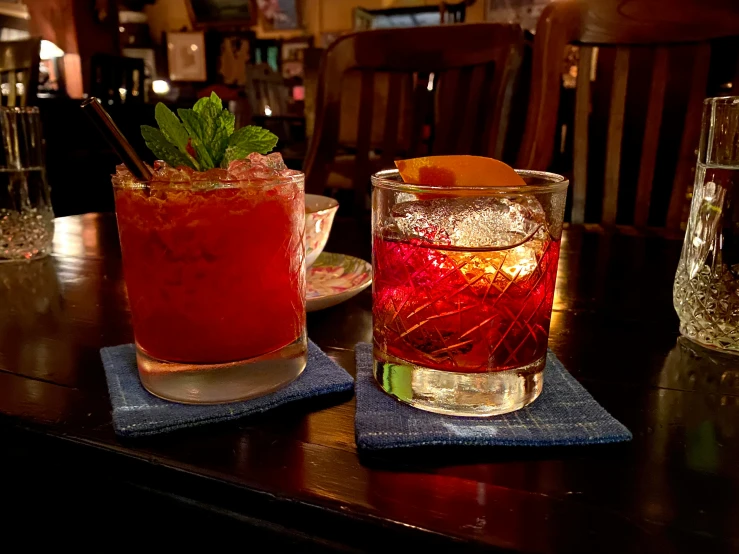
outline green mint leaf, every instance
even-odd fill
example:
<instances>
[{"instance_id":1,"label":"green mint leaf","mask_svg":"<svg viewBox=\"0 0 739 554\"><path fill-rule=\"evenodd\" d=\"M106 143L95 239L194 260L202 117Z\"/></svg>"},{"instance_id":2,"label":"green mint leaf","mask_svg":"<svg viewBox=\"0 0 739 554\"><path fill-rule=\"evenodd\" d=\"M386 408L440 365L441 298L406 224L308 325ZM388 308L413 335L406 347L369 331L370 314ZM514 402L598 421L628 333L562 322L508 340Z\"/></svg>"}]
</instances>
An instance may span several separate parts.
<instances>
[{"instance_id":1,"label":"green mint leaf","mask_svg":"<svg viewBox=\"0 0 739 554\"><path fill-rule=\"evenodd\" d=\"M198 169L191 158L187 155L182 153L175 145L170 142L160 130L150 126L143 125L141 128L142 135L147 146L157 158L162 160L173 167L186 166L194 169Z\"/></svg>"},{"instance_id":2,"label":"green mint leaf","mask_svg":"<svg viewBox=\"0 0 739 554\"><path fill-rule=\"evenodd\" d=\"M179 109L178 114L182 121L185 128L190 136L190 142L197 155L197 159L202 172L215 167L212 154L208 146L209 142L214 134L214 129L215 125L214 121L205 119L193 109Z\"/></svg>"},{"instance_id":3,"label":"green mint leaf","mask_svg":"<svg viewBox=\"0 0 739 554\"><path fill-rule=\"evenodd\" d=\"M215 155L214 164L218 167L223 161L230 138L234 134L235 116L227 110L223 108L216 122L216 128L213 140L213 151Z\"/></svg>"},{"instance_id":4,"label":"green mint leaf","mask_svg":"<svg viewBox=\"0 0 739 554\"><path fill-rule=\"evenodd\" d=\"M187 146L189 141L189 136L187 131L183 125L174 113L161 102L156 105L155 112L155 117L161 132L168 141L173 144L184 154L193 161L194 167L198 166L197 162L192 157L187 150Z\"/></svg>"},{"instance_id":5,"label":"green mint leaf","mask_svg":"<svg viewBox=\"0 0 739 554\"><path fill-rule=\"evenodd\" d=\"M201 139L208 151L215 167L219 159L219 154L215 138L216 138L217 124L218 119L222 110L222 103L219 97L214 93L209 97L198 100L194 106L193 111L198 114L202 122L203 127L203 135Z\"/></svg>"},{"instance_id":6,"label":"green mint leaf","mask_svg":"<svg viewBox=\"0 0 739 554\"><path fill-rule=\"evenodd\" d=\"M210 97L198 100L192 109L202 118L205 123L205 129L206 135L203 139L208 147L211 158L215 167L220 165L226 150L229 138L232 134L234 130L235 116L226 109L223 108L221 99L213 92Z\"/></svg>"},{"instance_id":7,"label":"green mint leaf","mask_svg":"<svg viewBox=\"0 0 739 554\"><path fill-rule=\"evenodd\" d=\"M219 113L222 109L222 103L221 99L217 96L215 92L212 92L210 97L205 97L198 100L193 107L193 110L202 116L204 111L208 110L212 110L216 113Z\"/></svg>"},{"instance_id":8,"label":"green mint leaf","mask_svg":"<svg viewBox=\"0 0 739 554\"><path fill-rule=\"evenodd\" d=\"M223 161L221 162L222 167L227 167L232 161L242 159L254 152L265 155L272 150L277 143L278 137L266 129L256 126L246 126L237 130L230 136Z\"/></svg>"},{"instance_id":9,"label":"green mint leaf","mask_svg":"<svg viewBox=\"0 0 739 554\"><path fill-rule=\"evenodd\" d=\"M147 145L157 157L173 166L187 166L202 172L217 167L227 167L232 161L245 158L252 153L257 152L264 155L271 151L277 143L277 137L268 130L254 126L244 127L234 132L235 116L225 109L221 99L213 92L209 97L198 100L192 109L179 109L176 115L162 103L156 105L155 116L160 129L142 125L142 133Z\"/></svg>"},{"instance_id":10,"label":"green mint leaf","mask_svg":"<svg viewBox=\"0 0 739 554\"><path fill-rule=\"evenodd\" d=\"M186 130L180 121L174 113L161 102L156 105L155 112L155 118L160 130L167 140L183 151L186 149L189 138Z\"/></svg>"}]
</instances>

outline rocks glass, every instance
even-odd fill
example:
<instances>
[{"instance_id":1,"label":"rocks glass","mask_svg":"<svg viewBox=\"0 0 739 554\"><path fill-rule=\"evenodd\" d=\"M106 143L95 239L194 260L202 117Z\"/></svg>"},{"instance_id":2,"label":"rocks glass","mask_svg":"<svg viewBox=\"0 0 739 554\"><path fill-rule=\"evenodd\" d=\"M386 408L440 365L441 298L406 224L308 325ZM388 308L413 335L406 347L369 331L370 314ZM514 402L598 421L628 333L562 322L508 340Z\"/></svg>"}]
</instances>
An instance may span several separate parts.
<instances>
[{"instance_id":1,"label":"rocks glass","mask_svg":"<svg viewBox=\"0 0 739 554\"><path fill-rule=\"evenodd\" d=\"M487 416L514 411L532 402L541 393L568 181L560 175L531 171L518 171L527 186L437 187L403 183L396 169L373 175L373 304L375 377L382 389L399 399L424 410L454 415Z\"/></svg>"},{"instance_id":2,"label":"rocks glass","mask_svg":"<svg viewBox=\"0 0 739 554\"><path fill-rule=\"evenodd\" d=\"M257 179L224 179L225 169L193 176L159 167L150 183L138 182L128 174L126 178L114 177L115 199L125 279L135 335L139 373L143 385L156 396L185 403L211 403L241 400L272 392L297 378L305 367L307 347L305 325L304 174L296 172Z\"/></svg>"}]
</instances>

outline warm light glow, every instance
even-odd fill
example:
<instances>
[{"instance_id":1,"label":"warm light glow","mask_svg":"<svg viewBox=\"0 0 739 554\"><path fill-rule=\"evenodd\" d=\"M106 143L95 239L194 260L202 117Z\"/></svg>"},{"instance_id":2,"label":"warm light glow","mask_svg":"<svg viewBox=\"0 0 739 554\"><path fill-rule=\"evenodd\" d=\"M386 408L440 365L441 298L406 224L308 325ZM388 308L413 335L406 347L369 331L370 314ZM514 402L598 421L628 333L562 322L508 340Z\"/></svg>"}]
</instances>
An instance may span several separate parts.
<instances>
[{"instance_id":1,"label":"warm light glow","mask_svg":"<svg viewBox=\"0 0 739 554\"><path fill-rule=\"evenodd\" d=\"M119 26L119 31L120 33L124 33L125 32L125 28L123 26Z\"/></svg>"},{"instance_id":2,"label":"warm light glow","mask_svg":"<svg viewBox=\"0 0 739 554\"><path fill-rule=\"evenodd\" d=\"M429 74L427 89L428 91L432 91L434 87L434 80L435 76L433 72Z\"/></svg>"},{"instance_id":3,"label":"warm light glow","mask_svg":"<svg viewBox=\"0 0 739 554\"><path fill-rule=\"evenodd\" d=\"M264 112L266 116L270 116L272 115L272 111L269 105L265 105Z\"/></svg>"},{"instance_id":4,"label":"warm light glow","mask_svg":"<svg viewBox=\"0 0 739 554\"><path fill-rule=\"evenodd\" d=\"M127 89L122 87L118 89L122 101L125 101L127 93Z\"/></svg>"},{"instance_id":5,"label":"warm light glow","mask_svg":"<svg viewBox=\"0 0 739 554\"><path fill-rule=\"evenodd\" d=\"M190 44L192 45L190 47L193 52L194 52L198 50L198 46L194 44Z\"/></svg>"},{"instance_id":6,"label":"warm light glow","mask_svg":"<svg viewBox=\"0 0 739 554\"><path fill-rule=\"evenodd\" d=\"M49 60L61 57L65 55L65 52L52 42L47 40L42 40L40 50L40 60Z\"/></svg>"},{"instance_id":7,"label":"warm light glow","mask_svg":"<svg viewBox=\"0 0 739 554\"><path fill-rule=\"evenodd\" d=\"M155 94L162 95L167 95L170 91L170 86L168 82L164 80L159 79L152 82L152 89Z\"/></svg>"}]
</instances>

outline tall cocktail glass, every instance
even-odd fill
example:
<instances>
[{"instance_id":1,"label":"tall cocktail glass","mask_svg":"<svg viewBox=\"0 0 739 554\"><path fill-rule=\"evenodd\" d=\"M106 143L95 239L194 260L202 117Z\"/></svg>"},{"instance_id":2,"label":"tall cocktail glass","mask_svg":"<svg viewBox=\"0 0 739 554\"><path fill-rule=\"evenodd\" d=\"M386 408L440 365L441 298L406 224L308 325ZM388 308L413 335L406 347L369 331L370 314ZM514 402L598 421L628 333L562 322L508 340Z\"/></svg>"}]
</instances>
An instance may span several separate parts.
<instances>
[{"instance_id":1,"label":"tall cocktail glass","mask_svg":"<svg viewBox=\"0 0 739 554\"><path fill-rule=\"evenodd\" d=\"M306 364L304 234L304 175L294 171L263 175L258 179L230 180L216 177L226 170L215 170L203 178L160 168L151 182L142 183L125 174L114 177L115 199L125 279L135 335L139 373L143 385L154 394L167 399L190 403L211 403L240 400L272 392L290 382L302 372Z\"/></svg>"},{"instance_id":2,"label":"tall cocktail glass","mask_svg":"<svg viewBox=\"0 0 739 554\"><path fill-rule=\"evenodd\" d=\"M531 171L517 171L527 186L437 187L403 183L395 169L373 175L373 303L375 376L382 389L399 399L424 410L454 415L487 416L514 411L532 402L541 393L568 181L560 175Z\"/></svg>"}]
</instances>

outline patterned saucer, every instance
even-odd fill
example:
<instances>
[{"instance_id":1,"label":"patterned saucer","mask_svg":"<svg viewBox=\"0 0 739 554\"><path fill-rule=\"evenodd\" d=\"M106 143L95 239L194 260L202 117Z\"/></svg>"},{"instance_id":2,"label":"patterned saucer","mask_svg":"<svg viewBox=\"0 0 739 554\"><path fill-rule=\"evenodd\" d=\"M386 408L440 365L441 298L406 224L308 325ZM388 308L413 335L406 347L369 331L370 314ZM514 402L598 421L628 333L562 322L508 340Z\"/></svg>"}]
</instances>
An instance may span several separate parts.
<instances>
[{"instance_id":1,"label":"patterned saucer","mask_svg":"<svg viewBox=\"0 0 739 554\"><path fill-rule=\"evenodd\" d=\"M334 306L351 298L369 286L372 281L372 267L368 262L351 256L333 253L323 252L307 271L306 311L315 311Z\"/></svg>"}]
</instances>

